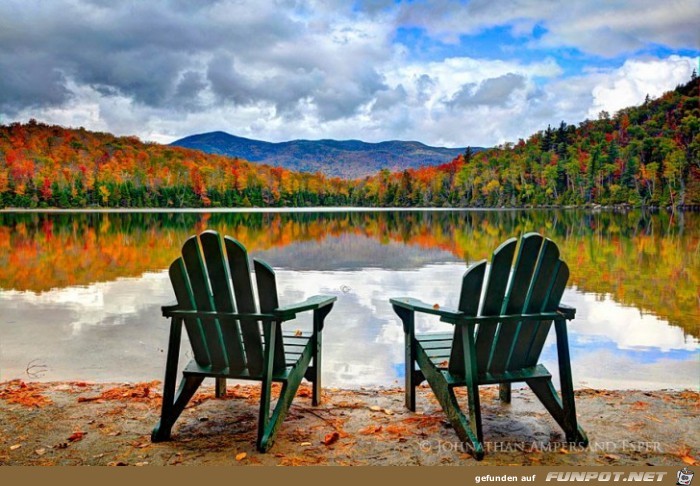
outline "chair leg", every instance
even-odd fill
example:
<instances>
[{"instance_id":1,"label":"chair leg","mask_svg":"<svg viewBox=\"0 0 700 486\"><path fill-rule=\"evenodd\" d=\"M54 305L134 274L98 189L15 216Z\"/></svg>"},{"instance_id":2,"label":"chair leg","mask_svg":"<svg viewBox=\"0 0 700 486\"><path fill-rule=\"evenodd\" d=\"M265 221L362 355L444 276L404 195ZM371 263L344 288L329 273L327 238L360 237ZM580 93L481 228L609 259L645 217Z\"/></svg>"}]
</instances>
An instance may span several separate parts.
<instances>
[{"instance_id":1,"label":"chair leg","mask_svg":"<svg viewBox=\"0 0 700 486\"><path fill-rule=\"evenodd\" d=\"M184 409L187 404L203 381L203 377L193 376L185 376L181 382L174 402L168 402L164 392L164 396L160 420L153 430L151 437L152 442L159 442L169 440L172 427Z\"/></svg>"},{"instance_id":2,"label":"chair leg","mask_svg":"<svg viewBox=\"0 0 700 486\"><path fill-rule=\"evenodd\" d=\"M216 398L220 398L225 397L226 393L226 378L216 378L215 383L215 396Z\"/></svg>"},{"instance_id":3,"label":"chair leg","mask_svg":"<svg viewBox=\"0 0 700 486\"><path fill-rule=\"evenodd\" d=\"M313 317L313 337L312 337L314 349L313 350L313 379L311 380L313 384L312 393L312 405L315 406L319 405L321 401L322 379L322 333L325 319L334 306L332 304L314 310Z\"/></svg>"},{"instance_id":4,"label":"chair leg","mask_svg":"<svg viewBox=\"0 0 700 486\"><path fill-rule=\"evenodd\" d=\"M478 392L478 385L474 384L468 388L469 419L461 410L453 389L448 384L441 372L430 364L430 359L424 354L418 353L418 362L425 377L447 417L461 441L472 449L472 453L476 460L482 460L484 456L484 451L482 443L482 434L480 408L480 402Z\"/></svg>"},{"instance_id":5,"label":"chair leg","mask_svg":"<svg viewBox=\"0 0 700 486\"><path fill-rule=\"evenodd\" d=\"M415 369L416 364L414 351L415 349L415 344L413 336L406 334L405 339L405 405L408 410L415 412L416 410L416 388L417 384Z\"/></svg>"},{"instance_id":6,"label":"chair leg","mask_svg":"<svg viewBox=\"0 0 700 486\"><path fill-rule=\"evenodd\" d=\"M321 375L322 365L322 333L318 332L315 338L313 364L312 399L312 405L317 406L320 404L322 396L322 379Z\"/></svg>"},{"instance_id":7,"label":"chair leg","mask_svg":"<svg viewBox=\"0 0 700 486\"><path fill-rule=\"evenodd\" d=\"M511 383L500 383L499 386L499 399L504 403L511 403Z\"/></svg>"},{"instance_id":8,"label":"chair leg","mask_svg":"<svg viewBox=\"0 0 700 486\"><path fill-rule=\"evenodd\" d=\"M566 432L568 441L577 443L586 446L588 442L587 436L580 427L578 427L576 414L573 381L571 369L568 339L568 334L565 320L559 319L554 322L557 339L557 349L561 391L562 395L563 421L564 425L562 426Z\"/></svg>"},{"instance_id":9,"label":"chair leg","mask_svg":"<svg viewBox=\"0 0 700 486\"><path fill-rule=\"evenodd\" d=\"M462 411L453 390L448 386L446 382L434 385L428 380L437 398L459 438L464 443L472 448L472 453L476 460L482 460L484 456L484 450L482 444L479 403L478 394L472 398L473 394L469 390L469 420Z\"/></svg>"},{"instance_id":10,"label":"chair leg","mask_svg":"<svg viewBox=\"0 0 700 486\"><path fill-rule=\"evenodd\" d=\"M259 427L257 443L256 445L259 452L266 452L272 447L277 433L284 420L298 389L304 375L303 370L305 365L298 366L289 374L288 379L283 385L272 415L269 417L269 388L267 391L266 399L261 399L261 406L259 416ZM265 396L266 391L262 390Z\"/></svg>"},{"instance_id":11,"label":"chair leg","mask_svg":"<svg viewBox=\"0 0 700 486\"><path fill-rule=\"evenodd\" d=\"M471 380L467 379L468 396L469 419L470 428L476 436L479 443L483 443L483 436L479 392L478 385Z\"/></svg>"},{"instance_id":12,"label":"chair leg","mask_svg":"<svg viewBox=\"0 0 700 486\"><path fill-rule=\"evenodd\" d=\"M582 428L578 426L577 419L574 411L573 415L570 408L574 398L572 393L569 397L566 397L563 404L550 379L536 379L526 381L537 397L564 431L568 442L584 446L588 446L588 439Z\"/></svg>"}]
</instances>

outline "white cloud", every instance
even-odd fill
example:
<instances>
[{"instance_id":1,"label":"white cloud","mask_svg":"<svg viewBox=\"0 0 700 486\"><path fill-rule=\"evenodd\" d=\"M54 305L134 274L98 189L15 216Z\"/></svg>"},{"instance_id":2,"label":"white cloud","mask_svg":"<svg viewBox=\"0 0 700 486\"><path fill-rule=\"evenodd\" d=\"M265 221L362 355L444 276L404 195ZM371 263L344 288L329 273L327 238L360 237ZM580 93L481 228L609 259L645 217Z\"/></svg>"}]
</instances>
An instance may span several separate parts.
<instances>
[{"instance_id":1,"label":"white cloud","mask_svg":"<svg viewBox=\"0 0 700 486\"><path fill-rule=\"evenodd\" d=\"M546 48L573 47L587 53L605 56L612 56L634 52L650 44L664 45L674 48L697 48L699 42L697 20L700 16L700 3L694 0L673 0L662 2L654 0L640 0L625 2L613 2L601 0L575 0L564 3L547 0L504 0L496 2L488 0L473 0L467 3L456 0L432 0L401 5L397 19L400 25L420 27L436 38L449 42L458 42L460 35L474 35L493 27L508 26L514 36L528 39L537 24L547 31L541 39L531 39L531 46L538 46Z\"/></svg>"},{"instance_id":2,"label":"white cloud","mask_svg":"<svg viewBox=\"0 0 700 486\"><path fill-rule=\"evenodd\" d=\"M665 59L646 59L628 60L618 69L606 75L602 75L600 80L592 89L593 102L587 113L588 117L594 118L602 109L612 113L626 107L641 104L647 95L653 98L657 97L676 86L688 81L693 70L697 65L697 59L694 59L673 55Z\"/></svg>"},{"instance_id":3,"label":"white cloud","mask_svg":"<svg viewBox=\"0 0 700 486\"><path fill-rule=\"evenodd\" d=\"M541 41L542 47L572 46L587 52L604 56L612 56L634 52L651 44L664 45L675 48L697 48L700 39L698 35L697 20L700 16L700 3L694 0L675 0L660 2L653 0L639 0L632 2L572 2L566 9L556 9L546 21L549 31Z\"/></svg>"},{"instance_id":4,"label":"white cloud","mask_svg":"<svg viewBox=\"0 0 700 486\"><path fill-rule=\"evenodd\" d=\"M565 74L562 60L545 51L537 61L519 61L515 50L505 59L478 58L456 55L425 59L415 54L422 48L398 42L396 26L415 25L426 29L429 34L458 40L459 33L477 33L494 26L507 25L523 43L519 50L574 46L588 52L618 52L625 45L656 43L667 46L686 46L694 40L686 25L696 7L685 0L649 6L649 12L631 2L573 2L565 9L549 1L509 0L505 3L476 0L465 6L447 0L398 5L382 1L360 2L354 9L346 2L213 2L193 4L163 0L133 4L82 0L73 2L20 1L0 3L0 71L9 74L0 77L0 123L33 119L69 126L78 126L165 143L190 134L218 130L269 141L330 138L376 141L391 139L417 140L434 145L456 146L477 145L488 146L519 139L562 120L575 124L604 110L611 112L642 101L647 93L654 97L688 79L698 58L680 56L632 58L622 65L603 69L594 67L574 77ZM535 25L545 26L546 34L538 40L530 36Z\"/></svg>"}]
</instances>

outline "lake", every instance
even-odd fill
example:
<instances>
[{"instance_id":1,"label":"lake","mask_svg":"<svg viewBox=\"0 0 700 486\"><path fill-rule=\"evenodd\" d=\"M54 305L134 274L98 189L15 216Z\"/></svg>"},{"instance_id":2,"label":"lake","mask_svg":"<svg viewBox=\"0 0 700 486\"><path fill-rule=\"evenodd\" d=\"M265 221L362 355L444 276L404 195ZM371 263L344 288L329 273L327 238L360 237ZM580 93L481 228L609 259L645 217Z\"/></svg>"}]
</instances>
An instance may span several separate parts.
<instances>
[{"instance_id":1,"label":"lake","mask_svg":"<svg viewBox=\"0 0 700 486\"><path fill-rule=\"evenodd\" d=\"M337 295L338 300L326 323L324 334L324 386L392 386L403 383L403 335L401 326L388 301L389 297L412 296L444 306L456 306L460 277L470 263L487 257L504 239L534 230L556 241L572 272L563 302L577 308L577 318L569 324L573 374L576 387L619 389L698 388L700 373L700 214L558 210L480 211L458 210L390 211L357 210L307 211L140 212L0 212L0 381L18 378L26 380L147 381L163 378L169 322L160 315L160 306L175 301L166 270L187 237L205 229L215 229L240 240L254 257L266 260L277 270L281 304L292 303L317 293ZM553 331L543 352L543 362L553 372L557 371ZM435 319L421 317L417 322L418 332L451 328ZM309 328L309 318L286 324L289 330Z\"/></svg>"}]
</instances>

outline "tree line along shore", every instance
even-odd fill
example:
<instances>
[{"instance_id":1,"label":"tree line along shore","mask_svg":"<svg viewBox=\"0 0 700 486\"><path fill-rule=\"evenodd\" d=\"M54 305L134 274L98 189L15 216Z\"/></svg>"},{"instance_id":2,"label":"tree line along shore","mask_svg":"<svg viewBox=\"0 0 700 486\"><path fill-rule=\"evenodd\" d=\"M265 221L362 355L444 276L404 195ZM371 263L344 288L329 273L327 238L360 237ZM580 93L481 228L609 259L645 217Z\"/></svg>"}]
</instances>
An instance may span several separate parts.
<instances>
[{"instance_id":1,"label":"tree line along shore","mask_svg":"<svg viewBox=\"0 0 700 486\"><path fill-rule=\"evenodd\" d=\"M557 207L636 207L697 209L700 205L700 107L696 74L689 82L655 99L611 114L602 111L596 120L585 120L576 126L565 123L539 131L527 138L474 153L471 149L445 164L414 169L384 169L371 176L350 180L313 173L295 171L177 147L144 142L135 137L119 137L109 134L49 125L33 121L0 126L0 208L173 208L358 206L363 207L472 207L476 208Z\"/></svg>"}]
</instances>

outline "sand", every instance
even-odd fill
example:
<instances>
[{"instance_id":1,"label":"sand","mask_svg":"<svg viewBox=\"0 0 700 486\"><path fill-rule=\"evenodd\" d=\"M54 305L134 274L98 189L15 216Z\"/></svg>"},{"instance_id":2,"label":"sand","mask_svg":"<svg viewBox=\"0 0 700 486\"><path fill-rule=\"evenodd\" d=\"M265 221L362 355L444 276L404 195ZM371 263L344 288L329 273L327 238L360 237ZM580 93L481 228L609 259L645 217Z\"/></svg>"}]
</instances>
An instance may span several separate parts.
<instances>
[{"instance_id":1,"label":"sand","mask_svg":"<svg viewBox=\"0 0 700 486\"><path fill-rule=\"evenodd\" d=\"M0 465L423 465L643 465L676 466L693 465L700 446L699 395L696 391L625 391L577 390L577 415L591 442L588 448L565 445L563 433L528 389L514 390L512 404L503 406L498 400L496 387L482 387L481 392L486 457L477 463L460 442L430 391L424 386L419 389L417 413L408 412L403 405L403 389L325 389L323 404L313 408L308 388L301 388L270 452L261 455L255 448L259 386L229 384L226 398L215 399L212 388L204 388L185 410L173 429L172 441L152 444L149 433L159 418L160 383L106 384L74 382L28 383L13 381L0 384Z\"/></svg>"}]
</instances>

